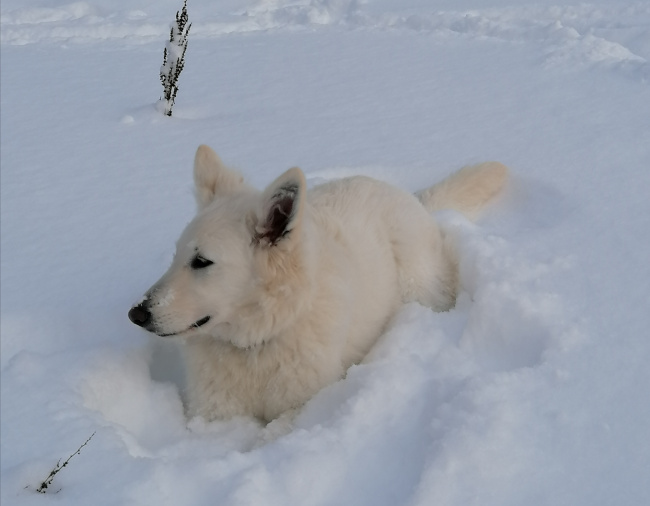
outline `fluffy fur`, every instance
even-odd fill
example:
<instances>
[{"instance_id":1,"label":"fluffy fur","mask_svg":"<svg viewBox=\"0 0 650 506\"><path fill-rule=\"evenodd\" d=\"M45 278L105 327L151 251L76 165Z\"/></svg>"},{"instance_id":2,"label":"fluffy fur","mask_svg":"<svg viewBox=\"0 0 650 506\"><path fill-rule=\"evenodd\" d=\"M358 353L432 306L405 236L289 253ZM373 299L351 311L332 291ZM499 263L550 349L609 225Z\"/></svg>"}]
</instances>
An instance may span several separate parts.
<instances>
[{"instance_id":1,"label":"fluffy fur","mask_svg":"<svg viewBox=\"0 0 650 506\"><path fill-rule=\"evenodd\" d=\"M183 339L187 363L190 414L212 419L249 414L268 421L304 403L320 389L342 377L349 366L361 361L403 302L416 301L439 312L454 306L457 287L457 263L452 249L430 213L441 208L454 208L472 219L498 194L507 179L507 167L493 161L464 169L415 196L369 177L353 177L320 185L308 192L303 173L297 167L287 171L261 192L248 186L240 175L225 167L209 146L198 147L194 168L198 213L180 237L171 268L128 313L133 322L158 335Z\"/></svg>"}]
</instances>

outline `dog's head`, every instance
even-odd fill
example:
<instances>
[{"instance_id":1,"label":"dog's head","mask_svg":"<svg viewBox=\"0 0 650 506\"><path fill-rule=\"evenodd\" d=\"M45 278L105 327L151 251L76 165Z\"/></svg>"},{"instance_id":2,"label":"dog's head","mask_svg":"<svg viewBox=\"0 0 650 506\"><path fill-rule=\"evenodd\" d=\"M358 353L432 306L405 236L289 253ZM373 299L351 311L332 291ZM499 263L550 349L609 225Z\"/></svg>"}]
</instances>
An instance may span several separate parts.
<instances>
[{"instance_id":1,"label":"dog's head","mask_svg":"<svg viewBox=\"0 0 650 506\"><path fill-rule=\"evenodd\" d=\"M162 277L128 313L132 322L160 336L177 336L187 338L197 335L207 335L229 342L240 348L247 348L271 339L294 319L303 305L308 288L304 234L305 194L306 187L303 173L297 168L291 168L260 193L247 186L240 175L226 168L216 154L208 146L200 146L196 154L194 168L198 214L180 236L171 268Z\"/></svg>"}]
</instances>

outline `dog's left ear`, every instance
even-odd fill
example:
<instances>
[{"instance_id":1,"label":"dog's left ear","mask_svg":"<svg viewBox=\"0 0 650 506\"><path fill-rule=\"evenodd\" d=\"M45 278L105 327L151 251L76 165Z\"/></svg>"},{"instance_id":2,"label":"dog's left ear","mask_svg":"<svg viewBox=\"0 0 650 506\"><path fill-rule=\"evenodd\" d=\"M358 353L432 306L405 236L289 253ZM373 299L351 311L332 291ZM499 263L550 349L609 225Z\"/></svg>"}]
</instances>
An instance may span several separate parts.
<instances>
[{"instance_id":1,"label":"dog's left ear","mask_svg":"<svg viewBox=\"0 0 650 506\"><path fill-rule=\"evenodd\" d=\"M194 178L196 190L196 197L199 210L205 208L217 195L231 193L243 186L244 180L241 175L227 168L216 153L208 145L200 145L197 150L194 163Z\"/></svg>"},{"instance_id":2,"label":"dog's left ear","mask_svg":"<svg viewBox=\"0 0 650 506\"><path fill-rule=\"evenodd\" d=\"M256 222L254 230L254 240L256 244L273 246L287 239L301 225L304 206L304 199L306 184L303 172L299 168L295 167L288 170L269 185L262 195L261 207L257 211Z\"/></svg>"}]
</instances>

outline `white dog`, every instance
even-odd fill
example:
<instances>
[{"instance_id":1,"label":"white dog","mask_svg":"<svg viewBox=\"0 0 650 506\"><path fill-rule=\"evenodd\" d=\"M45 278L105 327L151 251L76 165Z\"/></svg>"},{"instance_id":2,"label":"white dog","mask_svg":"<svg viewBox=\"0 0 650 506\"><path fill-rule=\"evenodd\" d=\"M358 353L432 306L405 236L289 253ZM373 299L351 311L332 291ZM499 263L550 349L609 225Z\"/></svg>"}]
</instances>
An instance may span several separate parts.
<instances>
[{"instance_id":1,"label":"white dog","mask_svg":"<svg viewBox=\"0 0 650 506\"><path fill-rule=\"evenodd\" d=\"M303 404L320 389L342 377L349 366L362 360L403 302L416 301L439 312L453 308L457 289L457 263L453 249L429 213L444 208L456 209L472 220L499 193L507 178L507 167L494 161L463 169L416 196L369 177L353 177L320 185L308 191L301 169L289 169L261 193L245 184L241 176L225 167L211 148L201 145L196 152L194 175L199 211L178 240L176 255L169 270L128 313L134 323L160 336L172 336L184 339L187 362L189 413L211 419L250 414L267 421Z\"/></svg>"}]
</instances>

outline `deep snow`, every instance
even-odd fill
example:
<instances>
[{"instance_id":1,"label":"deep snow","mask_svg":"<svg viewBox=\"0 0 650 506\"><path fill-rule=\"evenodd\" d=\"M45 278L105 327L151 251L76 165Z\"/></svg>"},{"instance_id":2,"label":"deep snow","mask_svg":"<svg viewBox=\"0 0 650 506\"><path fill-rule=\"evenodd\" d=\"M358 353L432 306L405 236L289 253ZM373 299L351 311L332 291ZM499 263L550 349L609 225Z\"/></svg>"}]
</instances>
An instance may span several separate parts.
<instances>
[{"instance_id":1,"label":"deep snow","mask_svg":"<svg viewBox=\"0 0 650 506\"><path fill-rule=\"evenodd\" d=\"M158 77L166 35L180 1L114 0L69 3L53 0L3 0L1 32L1 275L1 499L3 504L282 505L642 505L650 499L650 288L650 63L650 3L609 0L581 3L570 1L409 0L187 1L192 30L173 118L162 117L153 107L162 90ZM415 191L467 163L496 158L510 166L514 176L506 196L476 226L448 211L437 216L460 245L463 291L454 310L440 315L413 304L405 307L365 361L305 405L291 433L265 445L267 430L250 418L210 423L184 419L182 404L182 377L174 347L148 338L125 318L129 307L168 267L177 235L192 216L191 161L199 143L208 143L260 188L289 166L301 165L311 183L357 173L370 174ZM55 479L51 494L33 492L57 461L72 454L94 431L96 435Z\"/></svg>"}]
</instances>

